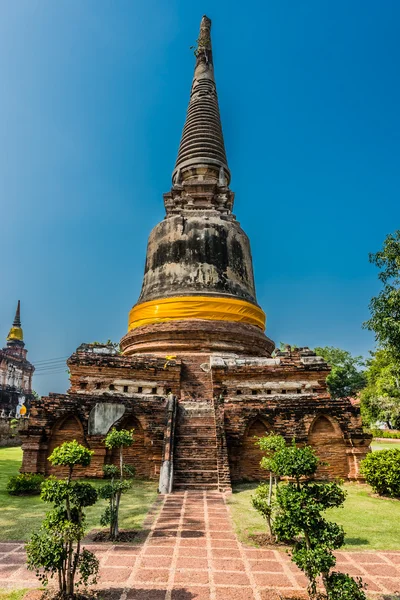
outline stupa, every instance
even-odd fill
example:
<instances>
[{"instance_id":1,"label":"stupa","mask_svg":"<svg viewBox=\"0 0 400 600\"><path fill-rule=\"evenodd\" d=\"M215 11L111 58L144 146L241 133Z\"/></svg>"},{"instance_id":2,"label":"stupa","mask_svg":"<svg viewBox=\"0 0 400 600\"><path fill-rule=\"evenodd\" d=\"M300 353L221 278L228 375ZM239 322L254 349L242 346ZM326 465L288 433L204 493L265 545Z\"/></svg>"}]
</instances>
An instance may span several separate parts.
<instances>
[{"instance_id":1,"label":"stupa","mask_svg":"<svg viewBox=\"0 0 400 600\"><path fill-rule=\"evenodd\" d=\"M23 471L51 473L54 469L46 459L54 447L66 440L75 438L95 451L91 466L78 474L101 477L103 465L115 461L116 457L104 447L104 437L111 427L135 429L135 443L127 452L127 461L135 467L138 476L159 478L160 491L169 492L174 489L230 489L232 481L261 479L267 475L259 467L260 453L253 438L272 431L314 446L325 465L320 468L319 477L359 478L359 462L369 450L369 437L363 433L358 406L348 399L336 400L330 398L325 381L330 369L323 359L307 348L276 350L273 342L265 334L265 314L257 303L249 239L233 214L234 194L229 188L231 176L227 161L216 88L211 40L211 22L205 15L201 22L190 100L170 190L164 195L165 217L150 233L141 295L129 313L128 332L122 339L119 350L110 345L82 344L67 361L71 385L67 394L51 394L32 404L29 428L24 439Z\"/></svg>"},{"instance_id":2,"label":"stupa","mask_svg":"<svg viewBox=\"0 0 400 600\"><path fill-rule=\"evenodd\" d=\"M21 323L20 302L18 300L15 316L7 337L6 347L0 349L0 418L9 419L24 417L28 416L31 402L33 398L32 387L32 378L35 368L27 359L27 355Z\"/></svg>"}]
</instances>

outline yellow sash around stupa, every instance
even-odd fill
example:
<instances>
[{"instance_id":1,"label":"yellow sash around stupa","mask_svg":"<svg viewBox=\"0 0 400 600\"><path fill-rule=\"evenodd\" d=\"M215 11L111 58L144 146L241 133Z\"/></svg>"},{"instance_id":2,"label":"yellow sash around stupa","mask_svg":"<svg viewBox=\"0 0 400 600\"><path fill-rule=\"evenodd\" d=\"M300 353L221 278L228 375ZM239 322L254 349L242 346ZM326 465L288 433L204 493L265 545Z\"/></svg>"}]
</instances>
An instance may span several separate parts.
<instances>
[{"instance_id":1,"label":"yellow sash around stupa","mask_svg":"<svg viewBox=\"0 0 400 600\"><path fill-rule=\"evenodd\" d=\"M245 323L256 326L264 331L266 318L264 312L257 306L246 301L232 298L201 296L182 296L153 300L135 305L129 313L128 330L145 325L170 321L200 319L229 321Z\"/></svg>"}]
</instances>

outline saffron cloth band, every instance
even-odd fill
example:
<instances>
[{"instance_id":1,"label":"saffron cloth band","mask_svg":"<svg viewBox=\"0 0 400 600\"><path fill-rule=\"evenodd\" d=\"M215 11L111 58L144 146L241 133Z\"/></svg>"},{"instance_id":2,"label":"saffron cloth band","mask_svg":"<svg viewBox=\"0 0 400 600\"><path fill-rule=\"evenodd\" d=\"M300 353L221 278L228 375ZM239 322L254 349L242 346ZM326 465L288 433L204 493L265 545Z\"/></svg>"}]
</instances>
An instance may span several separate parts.
<instances>
[{"instance_id":1,"label":"saffron cloth band","mask_svg":"<svg viewBox=\"0 0 400 600\"><path fill-rule=\"evenodd\" d=\"M254 325L264 330L266 317L264 312L254 304L238 299L201 296L184 296L154 300L134 305L129 314L128 331L140 326L169 321L199 319L241 322Z\"/></svg>"}]
</instances>

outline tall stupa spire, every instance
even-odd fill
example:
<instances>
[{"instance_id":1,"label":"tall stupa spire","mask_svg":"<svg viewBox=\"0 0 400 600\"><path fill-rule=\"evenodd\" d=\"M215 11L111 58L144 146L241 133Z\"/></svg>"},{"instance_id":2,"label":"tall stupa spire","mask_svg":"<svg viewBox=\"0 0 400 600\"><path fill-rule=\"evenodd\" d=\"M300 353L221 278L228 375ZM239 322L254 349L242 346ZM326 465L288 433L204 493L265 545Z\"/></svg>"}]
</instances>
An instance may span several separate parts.
<instances>
[{"instance_id":1,"label":"tall stupa spire","mask_svg":"<svg viewBox=\"0 0 400 600\"><path fill-rule=\"evenodd\" d=\"M20 299L18 302L14 319L12 326L7 337L7 341L8 345L24 345L23 338L23 331L21 327L20 308Z\"/></svg>"},{"instance_id":2,"label":"tall stupa spire","mask_svg":"<svg viewBox=\"0 0 400 600\"><path fill-rule=\"evenodd\" d=\"M211 40L211 21L207 16L203 16L200 27L200 31L195 52L196 62L189 103L185 125L183 131L173 176L173 183L179 183L183 180L196 178L203 176L224 180L229 184L230 178L230 172L228 167L223 137L215 80Z\"/></svg>"},{"instance_id":3,"label":"tall stupa spire","mask_svg":"<svg viewBox=\"0 0 400 600\"><path fill-rule=\"evenodd\" d=\"M257 303L249 239L232 213L234 194L229 188L230 172L227 163L215 82L209 18L203 15L195 53L196 61L187 114L172 180L171 190L163 196L167 216L154 227L149 237L142 289L138 300L129 313L128 334L120 341L124 354L143 353L156 351L170 354L195 347L208 348L214 351L259 353L270 356L274 344L264 335L265 315Z\"/></svg>"}]
</instances>

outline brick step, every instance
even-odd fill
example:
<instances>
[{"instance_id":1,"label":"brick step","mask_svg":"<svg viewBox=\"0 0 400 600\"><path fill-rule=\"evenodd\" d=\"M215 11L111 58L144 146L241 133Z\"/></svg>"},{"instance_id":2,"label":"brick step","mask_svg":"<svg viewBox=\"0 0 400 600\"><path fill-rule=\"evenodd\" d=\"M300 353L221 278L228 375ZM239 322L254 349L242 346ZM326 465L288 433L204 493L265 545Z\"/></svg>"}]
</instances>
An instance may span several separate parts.
<instances>
[{"instance_id":1,"label":"brick step","mask_svg":"<svg viewBox=\"0 0 400 600\"><path fill-rule=\"evenodd\" d=\"M182 432L179 426L176 433L176 438L193 438L191 439L199 438L203 439L207 437L215 440L216 436L216 430L210 431L207 429L198 429L196 426L191 429L183 428Z\"/></svg>"},{"instance_id":2,"label":"brick step","mask_svg":"<svg viewBox=\"0 0 400 600\"><path fill-rule=\"evenodd\" d=\"M194 465L195 468L191 468L190 470L184 469L180 469L178 468L174 469L174 476L179 476L183 475L185 476L192 475L198 477L210 477L217 473L217 469L215 468L205 469L200 462L198 465Z\"/></svg>"},{"instance_id":3,"label":"brick step","mask_svg":"<svg viewBox=\"0 0 400 600\"><path fill-rule=\"evenodd\" d=\"M214 420L214 413L213 409L209 408L207 409L201 408L197 409L193 408L188 409L182 408L179 411L179 418L184 420L189 419L210 419Z\"/></svg>"},{"instance_id":4,"label":"brick step","mask_svg":"<svg viewBox=\"0 0 400 600\"><path fill-rule=\"evenodd\" d=\"M174 483L213 483L218 482L218 472L215 470L205 471L207 470L190 470L180 471L178 470L174 472Z\"/></svg>"},{"instance_id":5,"label":"brick step","mask_svg":"<svg viewBox=\"0 0 400 600\"><path fill-rule=\"evenodd\" d=\"M216 433L216 428L209 426L203 426L201 427L188 425L179 425L177 429L177 435L180 437L184 436L201 437L215 437Z\"/></svg>"},{"instance_id":6,"label":"brick step","mask_svg":"<svg viewBox=\"0 0 400 600\"><path fill-rule=\"evenodd\" d=\"M217 451L216 446L205 447L195 448L191 446L181 446L175 449L174 454L174 461L182 459L186 460L191 458L195 455L196 458L200 460L206 459L214 459Z\"/></svg>"},{"instance_id":7,"label":"brick step","mask_svg":"<svg viewBox=\"0 0 400 600\"><path fill-rule=\"evenodd\" d=\"M184 491L185 490L201 490L214 491L218 491L218 483L205 484L193 483L174 483L173 489L177 491L178 490Z\"/></svg>"},{"instance_id":8,"label":"brick step","mask_svg":"<svg viewBox=\"0 0 400 600\"><path fill-rule=\"evenodd\" d=\"M213 405L211 401L198 400L192 401L186 400L181 400L178 404L179 410L183 412L191 412L189 411L198 412L204 412L213 413Z\"/></svg>"},{"instance_id":9,"label":"brick step","mask_svg":"<svg viewBox=\"0 0 400 600\"><path fill-rule=\"evenodd\" d=\"M174 463L174 467L175 471L188 471L201 469L212 470L217 470L217 457L204 458L200 458L196 456L196 457L175 458Z\"/></svg>"},{"instance_id":10,"label":"brick step","mask_svg":"<svg viewBox=\"0 0 400 600\"><path fill-rule=\"evenodd\" d=\"M193 449L197 448L212 447L216 447L216 440L215 436L213 437L205 437L207 436L202 437L200 436L195 438L192 436L176 436L175 447L178 448L182 446L189 447Z\"/></svg>"},{"instance_id":11,"label":"brick step","mask_svg":"<svg viewBox=\"0 0 400 600\"><path fill-rule=\"evenodd\" d=\"M218 483L218 473L216 473L211 477L200 477L188 476L188 474L183 474L179 477L174 477L174 484L185 484L189 483L194 484L214 484Z\"/></svg>"},{"instance_id":12,"label":"brick step","mask_svg":"<svg viewBox=\"0 0 400 600\"><path fill-rule=\"evenodd\" d=\"M215 420L214 416L203 416L205 417L199 416L189 416L185 415L184 417L183 414L179 422L183 424L189 424L192 426L196 426L200 427L205 426L214 426L215 428Z\"/></svg>"}]
</instances>

